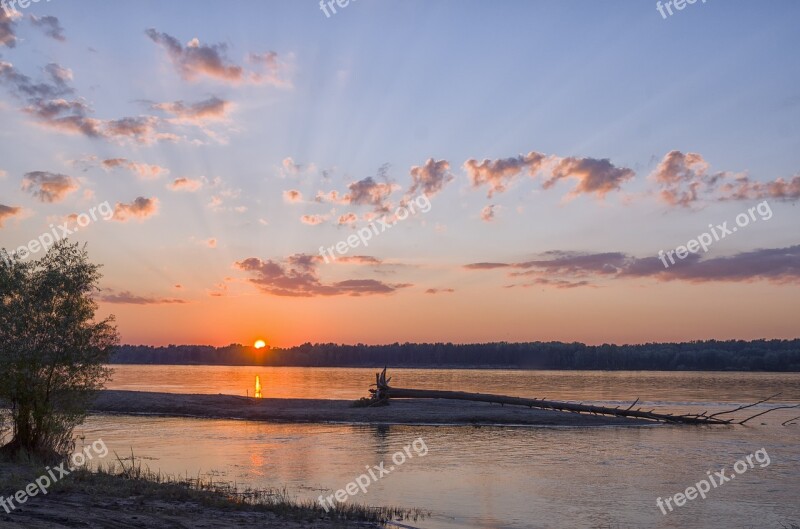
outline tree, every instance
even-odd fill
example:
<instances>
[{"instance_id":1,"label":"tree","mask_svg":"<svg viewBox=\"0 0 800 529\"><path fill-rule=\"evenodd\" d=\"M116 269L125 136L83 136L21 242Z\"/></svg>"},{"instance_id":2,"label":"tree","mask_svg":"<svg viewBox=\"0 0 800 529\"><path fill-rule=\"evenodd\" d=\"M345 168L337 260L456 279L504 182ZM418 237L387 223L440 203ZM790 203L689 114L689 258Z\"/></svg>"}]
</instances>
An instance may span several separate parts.
<instances>
[{"instance_id":1,"label":"tree","mask_svg":"<svg viewBox=\"0 0 800 529\"><path fill-rule=\"evenodd\" d=\"M99 290L99 266L89 262L86 250L66 241L59 241L40 260L24 261L17 255L9 257L4 249L0 252L0 279L0 401L10 408L11 441L0 449L7 453L25 452L44 457L67 454L73 447L73 429L84 420L88 404L95 391L101 389L111 374L111 370L105 367L119 341L113 315L99 322L94 322L97 306L92 296Z\"/></svg>"}]
</instances>

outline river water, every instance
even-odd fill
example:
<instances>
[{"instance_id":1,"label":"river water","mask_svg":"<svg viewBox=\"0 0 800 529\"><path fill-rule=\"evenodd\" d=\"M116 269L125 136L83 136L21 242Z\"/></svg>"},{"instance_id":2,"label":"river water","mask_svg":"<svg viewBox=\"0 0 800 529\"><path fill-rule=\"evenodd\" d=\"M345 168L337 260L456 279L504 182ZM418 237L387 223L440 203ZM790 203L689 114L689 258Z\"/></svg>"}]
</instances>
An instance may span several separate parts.
<instances>
[{"instance_id":1,"label":"river water","mask_svg":"<svg viewBox=\"0 0 800 529\"><path fill-rule=\"evenodd\" d=\"M133 453L151 468L178 475L212 474L218 479L255 487L286 487L293 496L312 499L333 494L370 468L381 464L394 469L347 500L372 505L389 505L430 511L430 518L403 523L423 529L480 528L780 528L800 523L800 419L782 427L781 423L800 414L800 409L779 411L742 426L706 427L666 426L581 428L574 427L368 426L322 424L275 424L244 421L145 417L91 416L79 433L89 441L100 438L121 455ZM398 369L390 372L393 386L472 391L619 405L639 398L642 407L676 411L721 411L780 392L776 403L800 402L800 374L688 372L612 372ZM264 397L353 399L366 395L374 369L281 368L200 366L114 366L116 373L108 388L147 391L251 395L256 374L261 378ZM736 476L705 494L663 513L657 503L724 469L725 476ZM733 464L751 454L752 466L736 474ZM395 466L393 456L399 451L412 455ZM417 440L416 449L424 444L425 450L403 450Z\"/></svg>"}]
</instances>

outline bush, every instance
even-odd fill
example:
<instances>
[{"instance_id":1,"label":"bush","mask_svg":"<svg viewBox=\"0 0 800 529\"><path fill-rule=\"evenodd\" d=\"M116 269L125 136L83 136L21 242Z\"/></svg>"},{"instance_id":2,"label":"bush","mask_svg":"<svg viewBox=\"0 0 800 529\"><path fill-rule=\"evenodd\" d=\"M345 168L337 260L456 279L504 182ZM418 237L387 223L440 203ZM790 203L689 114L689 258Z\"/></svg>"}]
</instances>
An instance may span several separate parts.
<instances>
[{"instance_id":1,"label":"bush","mask_svg":"<svg viewBox=\"0 0 800 529\"><path fill-rule=\"evenodd\" d=\"M11 454L22 452L48 457L67 454L73 448L72 434L74 427L82 422L90 399L95 391L101 389L111 373L105 366L119 340L113 316L99 322L93 321L97 306L92 296L98 290L99 266L89 263L86 249L60 240L41 259L27 262L16 256L0 260L0 398L10 410L11 440L0 449ZM3 249L0 258L8 255Z\"/></svg>"}]
</instances>

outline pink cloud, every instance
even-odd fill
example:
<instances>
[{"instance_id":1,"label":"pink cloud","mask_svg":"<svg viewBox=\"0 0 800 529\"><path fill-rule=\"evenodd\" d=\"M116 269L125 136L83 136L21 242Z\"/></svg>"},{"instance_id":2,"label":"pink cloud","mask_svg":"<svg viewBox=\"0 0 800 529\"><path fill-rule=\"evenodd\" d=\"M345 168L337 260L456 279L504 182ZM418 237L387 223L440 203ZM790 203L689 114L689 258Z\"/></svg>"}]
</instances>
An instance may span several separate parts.
<instances>
[{"instance_id":1,"label":"pink cloud","mask_svg":"<svg viewBox=\"0 0 800 529\"><path fill-rule=\"evenodd\" d=\"M158 210L158 198L150 198L138 197L131 204L119 203L116 204L114 211L113 219L120 222L126 222L130 220L136 220L143 221L157 214Z\"/></svg>"}]
</instances>

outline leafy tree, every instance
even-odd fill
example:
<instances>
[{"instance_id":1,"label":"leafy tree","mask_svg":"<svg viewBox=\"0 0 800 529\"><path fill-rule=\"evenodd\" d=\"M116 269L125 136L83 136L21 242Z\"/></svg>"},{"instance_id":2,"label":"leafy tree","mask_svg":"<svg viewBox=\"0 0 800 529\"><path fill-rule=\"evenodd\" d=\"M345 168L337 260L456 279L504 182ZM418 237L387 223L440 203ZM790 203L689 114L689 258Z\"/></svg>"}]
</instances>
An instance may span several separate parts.
<instances>
[{"instance_id":1,"label":"leafy tree","mask_svg":"<svg viewBox=\"0 0 800 529\"><path fill-rule=\"evenodd\" d=\"M16 255L9 258L4 249L0 252L0 280L0 400L10 409L11 439L1 450L7 453L25 452L45 457L67 454L73 447L73 429L84 419L89 401L95 391L101 389L112 371L105 367L119 340L113 316L99 322L94 321L97 306L92 296L98 290L99 266L89 262L86 248L60 240L39 260L24 261Z\"/></svg>"}]
</instances>

